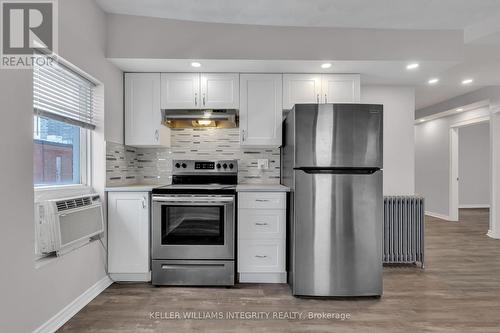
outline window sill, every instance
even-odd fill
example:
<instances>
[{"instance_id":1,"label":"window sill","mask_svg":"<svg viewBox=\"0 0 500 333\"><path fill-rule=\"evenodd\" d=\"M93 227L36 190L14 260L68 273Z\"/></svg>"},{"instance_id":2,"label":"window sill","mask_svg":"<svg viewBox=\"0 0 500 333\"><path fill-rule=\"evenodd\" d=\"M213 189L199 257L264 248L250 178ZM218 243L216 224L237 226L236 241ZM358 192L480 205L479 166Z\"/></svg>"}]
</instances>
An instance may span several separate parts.
<instances>
[{"instance_id":1,"label":"window sill","mask_svg":"<svg viewBox=\"0 0 500 333\"><path fill-rule=\"evenodd\" d=\"M42 186L34 187L34 191L37 192L58 191L70 190L77 189L85 189L89 188L89 186L82 184L69 184L67 185L58 185Z\"/></svg>"}]
</instances>

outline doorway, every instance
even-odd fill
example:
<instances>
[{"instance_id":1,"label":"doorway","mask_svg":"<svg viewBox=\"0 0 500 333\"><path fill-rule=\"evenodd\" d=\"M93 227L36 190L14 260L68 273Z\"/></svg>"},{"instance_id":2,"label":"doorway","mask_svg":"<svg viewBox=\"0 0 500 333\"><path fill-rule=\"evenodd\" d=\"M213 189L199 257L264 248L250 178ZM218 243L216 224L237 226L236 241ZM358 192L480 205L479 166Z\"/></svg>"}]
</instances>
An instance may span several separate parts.
<instances>
[{"instance_id":1,"label":"doorway","mask_svg":"<svg viewBox=\"0 0 500 333\"><path fill-rule=\"evenodd\" d=\"M459 209L465 209L461 212L470 212L470 209L481 209L483 214L489 209L491 200L490 195L491 191L490 152L490 148L489 117L481 117L453 124L450 128L450 201L449 205L450 209L450 220L455 221L459 221Z\"/></svg>"}]
</instances>

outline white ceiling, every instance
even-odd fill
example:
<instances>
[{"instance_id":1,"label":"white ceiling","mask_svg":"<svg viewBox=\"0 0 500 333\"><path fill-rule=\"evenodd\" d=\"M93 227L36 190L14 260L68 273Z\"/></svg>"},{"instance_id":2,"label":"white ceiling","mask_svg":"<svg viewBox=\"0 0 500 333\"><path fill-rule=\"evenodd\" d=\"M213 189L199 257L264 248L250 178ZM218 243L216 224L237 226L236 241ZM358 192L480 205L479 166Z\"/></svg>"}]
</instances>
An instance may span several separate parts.
<instances>
[{"instance_id":1,"label":"white ceiling","mask_svg":"<svg viewBox=\"0 0 500 333\"><path fill-rule=\"evenodd\" d=\"M464 53L457 56L460 61L453 62L421 61L419 70L409 72L405 68L407 62L397 61L336 61L332 58L333 68L329 71L320 70L318 61L260 60L226 60L192 59L202 62L202 69L194 69L189 66L191 59L110 59L125 71L196 71L221 72L316 72L362 73L362 84L391 84L416 86L416 109L422 108L488 85L500 85L500 0L315 0L120 0L96 0L106 12L113 13L205 22L291 26L353 28L410 29L451 29L462 30L464 34ZM429 87L426 82L430 77L440 77L440 84ZM474 77L474 84L466 87L460 84L463 78ZM405 47L403 40L401 47Z\"/></svg>"},{"instance_id":2,"label":"white ceiling","mask_svg":"<svg viewBox=\"0 0 500 333\"><path fill-rule=\"evenodd\" d=\"M111 13L146 16L204 22L291 26L338 27L361 28L418 29L462 29L485 20L500 12L500 1L496 0L251 0L96 0L104 10Z\"/></svg>"}]
</instances>

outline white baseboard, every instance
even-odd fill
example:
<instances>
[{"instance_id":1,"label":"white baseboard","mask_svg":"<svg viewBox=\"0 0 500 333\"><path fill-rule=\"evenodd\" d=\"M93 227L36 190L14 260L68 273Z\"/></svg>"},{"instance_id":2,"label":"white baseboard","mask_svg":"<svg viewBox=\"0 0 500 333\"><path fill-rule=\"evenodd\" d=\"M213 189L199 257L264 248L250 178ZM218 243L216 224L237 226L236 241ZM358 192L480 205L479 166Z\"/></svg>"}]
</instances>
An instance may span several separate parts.
<instances>
[{"instance_id":1,"label":"white baseboard","mask_svg":"<svg viewBox=\"0 0 500 333\"><path fill-rule=\"evenodd\" d=\"M495 239L500 239L500 234L495 234L492 230L488 230L487 235L489 237Z\"/></svg>"},{"instance_id":2,"label":"white baseboard","mask_svg":"<svg viewBox=\"0 0 500 333\"><path fill-rule=\"evenodd\" d=\"M239 282L242 283L286 283L287 279L287 272L276 272L268 273L270 272L260 273L255 273L251 272L249 273L239 273Z\"/></svg>"},{"instance_id":3,"label":"white baseboard","mask_svg":"<svg viewBox=\"0 0 500 333\"><path fill-rule=\"evenodd\" d=\"M126 282L150 282L151 280L151 272L147 272L149 273L109 273L109 275L113 281Z\"/></svg>"},{"instance_id":4,"label":"white baseboard","mask_svg":"<svg viewBox=\"0 0 500 333\"><path fill-rule=\"evenodd\" d=\"M449 221L451 221L451 218L449 216L442 214L432 212L428 211L425 211L425 215L426 215L437 218Z\"/></svg>"},{"instance_id":5,"label":"white baseboard","mask_svg":"<svg viewBox=\"0 0 500 333\"><path fill-rule=\"evenodd\" d=\"M490 208L490 205L488 204L462 204L464 205L459 205L459 208L471 209L476 208Z\"/></svg>"},{"instance_id":6,"label":"white baseboard","mask_svg":"<svg viewBox=\"0 0 500 333\"><path fill-rule=\"evenodd\" d=\"M106 276L100 280L88 289L60 311L46 322L36 329L35 328L34 333L50 333L54 332L58 329L63 325L76 314L84 307L103 291L113 283L111 279L107 276Z\"/></svg>"}]
</instances>

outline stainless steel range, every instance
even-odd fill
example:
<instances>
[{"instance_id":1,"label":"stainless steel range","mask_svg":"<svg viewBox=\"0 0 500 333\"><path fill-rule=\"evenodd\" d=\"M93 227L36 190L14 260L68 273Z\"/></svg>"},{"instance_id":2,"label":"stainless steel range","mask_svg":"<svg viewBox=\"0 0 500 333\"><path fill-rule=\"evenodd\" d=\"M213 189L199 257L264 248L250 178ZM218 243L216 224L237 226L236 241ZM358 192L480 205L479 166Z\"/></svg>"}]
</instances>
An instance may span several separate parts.
<instances>
[{"instance_id":1,"label":"stainless steel range","mask_svg":"<svg viewBox=\"0 0 500 333\"><path fill-rule=\"evenodd\" d=\"M235 255L235 205L237 174L237 160L211 161L174 160L172 185L157 188L152 191L153 206L152 215L152 284L157 285L234 285L235 269L234 263Z\"/></svg>"}]
</instances>

